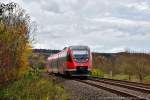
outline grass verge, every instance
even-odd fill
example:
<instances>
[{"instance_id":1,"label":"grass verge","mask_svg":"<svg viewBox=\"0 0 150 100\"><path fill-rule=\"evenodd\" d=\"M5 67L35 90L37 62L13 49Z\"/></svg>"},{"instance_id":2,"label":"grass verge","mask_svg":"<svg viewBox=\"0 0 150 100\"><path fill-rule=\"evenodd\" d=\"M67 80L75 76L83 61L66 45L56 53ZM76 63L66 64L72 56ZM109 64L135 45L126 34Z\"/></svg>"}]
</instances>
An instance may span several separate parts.
<instances>
[{"instance_id":1,"label":"grass verge","mask_svg":"<svg viewBox=\"0 0 150 100\"><path fill-rule=\"evenodd\" d=\"M43 76L38 76L34 74L30 74L26 75L22 78L20 80L16 81L11 84L10 84L6 87L1 87L0 92L0 99L9 100L66 100L68 99L68 95L64 89L64 87L63 86L54 84L50 79L42 77Z\"/></svg>"}]
</instances>

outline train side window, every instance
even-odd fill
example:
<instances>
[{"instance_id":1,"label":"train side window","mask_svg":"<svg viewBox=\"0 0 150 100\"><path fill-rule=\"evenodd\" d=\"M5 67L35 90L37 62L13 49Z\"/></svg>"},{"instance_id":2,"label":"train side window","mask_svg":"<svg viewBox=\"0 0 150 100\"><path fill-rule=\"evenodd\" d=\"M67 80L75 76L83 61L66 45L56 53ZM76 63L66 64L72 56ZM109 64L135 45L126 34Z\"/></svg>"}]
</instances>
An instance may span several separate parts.
<instances>
[{"instance_id":1,"label":"train side window","mask_svg":"<svg viewBox=\"0 0 150 100\"><path fill-rule=\"evenodd\" d=\"M48 67L51 67L51 62L52 64L51 60L48 64Z\"/></svg>"},{"instance_id":2,"label":"train side window","mask_svg":"<svg viewBox=\"0 0 150 100\"><path fill-rule=\"evenodd\" d=\"M52 59L51 66L51 67L55 66L53 65L53 61Z\"/></svg>"},{"instance_id":3,"label":"train side window","mask_svg":"<svg viewBox=\"0 0 150 100\"><path fill-rule=\"evenodd\" d=\"M56 59L54 59L54 67L56 67Z\"/></svg>"}]
</instances>

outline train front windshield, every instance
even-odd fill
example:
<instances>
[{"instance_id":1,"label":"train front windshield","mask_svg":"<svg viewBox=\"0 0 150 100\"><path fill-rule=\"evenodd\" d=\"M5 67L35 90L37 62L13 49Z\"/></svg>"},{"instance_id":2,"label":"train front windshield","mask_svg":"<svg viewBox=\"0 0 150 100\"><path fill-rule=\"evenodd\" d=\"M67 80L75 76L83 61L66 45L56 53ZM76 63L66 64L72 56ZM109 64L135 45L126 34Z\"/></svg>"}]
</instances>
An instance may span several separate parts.
<instances>
[{"instance_id":1,"label":"train front windshield","mask_svg":"<svg viewBox=\"0 0 150 100\"><path fill-rule=\"evenodd\" d=\"M73 50L72 52L75 59L80 59L85 60L83 59L87 60L89 58L89 54L88 50Z\"/></svg>"}]
</instances>

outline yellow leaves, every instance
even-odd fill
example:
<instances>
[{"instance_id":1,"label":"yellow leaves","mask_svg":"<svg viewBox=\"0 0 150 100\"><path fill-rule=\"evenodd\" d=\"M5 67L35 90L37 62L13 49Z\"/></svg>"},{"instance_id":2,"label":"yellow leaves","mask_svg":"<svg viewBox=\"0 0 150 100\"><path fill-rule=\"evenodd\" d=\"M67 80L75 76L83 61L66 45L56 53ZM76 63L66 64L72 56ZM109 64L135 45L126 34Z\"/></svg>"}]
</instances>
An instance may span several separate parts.
<instances>
[{"instance_id":1,"label":"yellow leaves","mask_svg":"<svg viewBox=\"0 0 150 100\"><path fill-rule=\"evenodd\" d=\"M3 29L4 31L4 26L5 26L3 22L0 22L0 34L2 34Z\"/></svg>"},{"instance_id":2,"label":"yellow leaves","mask_svg":"<svg viewBox=\"0 0 150 100\"><path fill-rule=\"evenodd\" d=\"M30 54L31 56L32 51L31 46L27 45L26 48L25 48L20 60L20 65L21 67L19 69L19 77L20 77L26 73L29 69L29 59L28 58Z\"/></svg>"},{"instance_id":3,"label":"yellow leaves","mask_svg":"<svg viewBox=\"0 0 150 100\"><path fill-rule=\"evenodd\" d=\"M16 79L24 73L25 73L28 68L29 64L28 63L28 57L31 51L31 46L29 46L29 34L30 28L29 23L29 19L24 16L26 16L25 11L24 13L22 9L18 9L18 11L16 12L12 12L10 13L14 13L8 18L4 16L4 17L0 22L0 64L1 69L4 69L5 71L6 72L2 75L0 75L0 79L3 78L3 80L0 80L0 81L4 81L14 79ZM4 76L6 77L3 77Z\"/></svg>"}]
</instances>

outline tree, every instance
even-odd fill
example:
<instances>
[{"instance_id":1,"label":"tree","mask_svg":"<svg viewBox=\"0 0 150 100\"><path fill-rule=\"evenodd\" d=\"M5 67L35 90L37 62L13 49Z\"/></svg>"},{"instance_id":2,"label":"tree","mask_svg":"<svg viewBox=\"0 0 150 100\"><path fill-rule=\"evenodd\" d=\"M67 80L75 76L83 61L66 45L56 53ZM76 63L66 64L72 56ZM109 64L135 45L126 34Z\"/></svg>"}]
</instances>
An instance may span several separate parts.
<instances>
[{"instance_id":1,"label":"tree","mask_svg":"<svg viewBox=\"0 0 150 100\"><path fill-rule=\"evenodd\" d=\"M25 10L20 7L15 3L11 3L4 5L6 4L1 3L0 11L1 15L0 26L0 63L0 81L4 82L5 81L17 79L19 76L21 71L26 69L28 64L27 58L25 58L25 56L29 50L30 46L30 25L30 18L25 12Z\"/></svg>"},{"instance_id":2,"label":"tree","mask_svg":"<svg viewBox=\"0 0 150 100\"><path fill-rule=\"evenodd\" d=\"M129 80L131 79L131 75L132 77L133 75L137 77L140 81L143 81L144 77L148 75L149 72L150 74L150 64L149 59L150 61L150 56L148 54L138 53L130 53L128 52L124 54L119 57L120 61L121 59L121 63L120 65L122 66L120 66L123 73L129 75Z\"/></svg>"}]
</instances>

